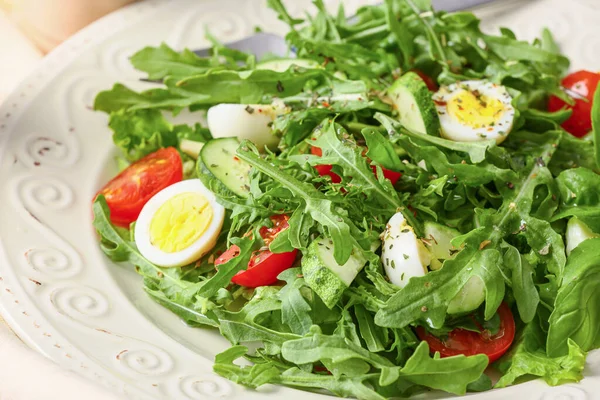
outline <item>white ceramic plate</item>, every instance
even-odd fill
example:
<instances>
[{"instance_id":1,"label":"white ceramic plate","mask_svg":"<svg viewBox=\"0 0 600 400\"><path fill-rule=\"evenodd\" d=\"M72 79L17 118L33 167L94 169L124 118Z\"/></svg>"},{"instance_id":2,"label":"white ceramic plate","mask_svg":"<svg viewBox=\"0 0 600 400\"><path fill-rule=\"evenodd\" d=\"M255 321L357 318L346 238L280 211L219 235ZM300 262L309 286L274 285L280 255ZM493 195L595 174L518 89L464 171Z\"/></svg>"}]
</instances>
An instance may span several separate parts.
<instances>
[{"instance_id":1,"label":"white ceramic plate","mask_svg":"<svg viewBox=\"0 0 600 400\"><path fill-rule=\"evenodd\" d=\"M134 87L144 87L137 80L141 75L128 64L128 56L144 45L156 45L163 41L176 48L206 46L203 36L205 25L223 41L235 40L251 33L257 24L282 34L284 27L264 5L262 1L206 0L147 0L104 18L76 35L47 57L39 67L0 108L0 290L0 312L24 341L61 365L109 387L128 398L204 399L209 398L251 399L265 398L316 399L323 396L284 388L269 387L257 392L241 388L211 373L214 355L228 346L217 332L188 328L174 315L151 300L142 291L141 278L129 267L116 265L108 261L99 250L91 223L90 201L99 186L115 172L108 167L115 153L105 115L90 110L94 94L119 80ZM546 25L553 29L576 68L600 69L600 0L539 0L527 6L485 22L486 29L506 24L528 39ZM600 352L590 354L585 379L580 384L550 388L539 381L474 396L481 399L527 398L580 400L599 396L592 389L600 386ZM299 15L309 7L309 0L287 1L293 14ZM343 1L350 12L365 1Z\"/></svg>"}]
</instances>

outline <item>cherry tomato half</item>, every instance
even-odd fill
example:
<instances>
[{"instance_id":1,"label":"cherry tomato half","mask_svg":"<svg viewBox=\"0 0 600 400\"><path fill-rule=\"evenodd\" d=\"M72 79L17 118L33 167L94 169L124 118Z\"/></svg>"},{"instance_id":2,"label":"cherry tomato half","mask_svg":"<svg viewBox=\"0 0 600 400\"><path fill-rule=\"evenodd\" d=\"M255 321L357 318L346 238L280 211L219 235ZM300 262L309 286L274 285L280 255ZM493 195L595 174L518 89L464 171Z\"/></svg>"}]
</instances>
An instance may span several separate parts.
<instances>
[{"instance_id":1,"label":"cherry tomato half","mask_svg":"<svg viewBox=\"0 0 600 400\"><path fill-rule=\"evenodd\" d=\"M450 332L447 338L443 340L429 333L422 327L417 327L416 331L419 338L427 342L432 353L439 352L442 357L448 357L462 354L468 356L479 354L484 354L488 356L490 363L494 362L504 354L509 348L514 340L515 332L515 325L513 316L509 307L503 302L497 312L500 318L500 326L499 330L495 335L491 335L488 331L475 332L458 328Z\"/></svg>"},{"instance_id":2,"label":"cherry tomato half","mask_svg":"<svg viewBox=\"0 0 600 400\"><path fill-rule=\"evenodd\" d=\"M332 171L332 165L316 165L315 168L320 176L330 176L333 183L341 183L341 177ZM385 178L389 179L393 185L399 180L403 173L393 171L382 167L383 174ZM311 146L311 154L321 157L322 155L322 151L319 147ZM376 167L372 166L373 173L376 174Z\"/></svg>"},{"instance_id":3,"label":"cherry tomato half","mask_svg":"<svg viewBox=\"0 0 600 400\"><path fill-rule=\"evenodd\" d=\"M295 248L292 252L274 253L268 250L260 250L253 253L246 270L240 271L230 280L234 283L246 287L255 287L271 285L277 282L277 276L283 271L291 267L296 259L297 251ZM262 227L259 232L264 241L267 247L280 232L289 227L288 222L288 217L284 215L278 215L271 217L273 227ZM239 254L239 246L233 245L215 260L215 267L228 261Z\"/></svg>"},{"instance_id":4,"label":"cherry tomato half","mask_svg":"<svg viewBox=\"0 0 600 400\"><path fill-rule=\"evenodd\" d=\"M585 136L592 129L591 118L591 111L593 103L593 97L600 78L600 74L584 70L573 73L565 77L562 81L562 85L566 90L568 95L574 99L575 103L573 106L569 105L562 100L554 96L549 99L548 108L550 112L558 111L566 107L573 110L573 112L569 119L562 124L563 128L574 136L579 137Z\"/></svg>"},{"instance_id":5,"label":"cherry tomato half","mask_svg":"<svg viewBox=\"0 0 600 400\"><path fill-rule=\"evenodd\" d=\"M183 177L183 168L182 161L178 152L175 148L170 147L161 149L148 155L132 164L111 180L96 194L95 198L99 195L104 195L109 208L111 221L116 225L127 227L132 222L136 220L147 201L158 192L174 183L181 181Z\"/></svg>"}]
</instances>

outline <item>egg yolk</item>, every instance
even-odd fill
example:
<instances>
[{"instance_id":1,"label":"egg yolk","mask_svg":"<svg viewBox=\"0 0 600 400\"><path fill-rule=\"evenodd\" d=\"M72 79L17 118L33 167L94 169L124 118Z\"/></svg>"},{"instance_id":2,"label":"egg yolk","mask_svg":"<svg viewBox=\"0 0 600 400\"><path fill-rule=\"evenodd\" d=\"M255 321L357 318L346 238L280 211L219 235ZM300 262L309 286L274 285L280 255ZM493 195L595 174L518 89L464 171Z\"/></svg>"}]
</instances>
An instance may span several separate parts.
<instances>
[{"instance_id":1,"label":"egg yolk","mask_svg":"<svg viewBox=\"0 0 600 400\"><path fill-rule=\"evenodd\" d=\"M474 128L478 128L492 126L500 119L505 110L503 103L497 99L483 95L467 90L462 90L451 98L447 105L447 113L457 119L460 123Z\"/></svg>"},{"instance_id":2,"label":"egg yolk","mask_svg":"<svg viewBox=\"0 0 600 400\"><path fill-rule=\"evenodd\" d=\"M149 234L152 245L167 253L173 253L183 250L187 248L202 236L212 221L213 215L213 210L207 199L199 193L191 192L186 192L174 196L159 207L151 221Z\"/></svg>"}]
</instances>

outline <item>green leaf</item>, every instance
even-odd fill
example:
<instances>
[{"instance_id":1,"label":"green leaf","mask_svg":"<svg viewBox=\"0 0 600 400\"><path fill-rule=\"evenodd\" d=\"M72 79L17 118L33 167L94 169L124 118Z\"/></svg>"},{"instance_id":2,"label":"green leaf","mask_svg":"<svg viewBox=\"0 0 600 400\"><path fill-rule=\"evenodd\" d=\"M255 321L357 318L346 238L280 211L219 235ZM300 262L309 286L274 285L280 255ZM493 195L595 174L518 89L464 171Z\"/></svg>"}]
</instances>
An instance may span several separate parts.
<instances>
[{"instance_id":1,"label":"green leaf","mask_svg":"<svg viewBox=\"0 0 600 400\"><path fill-rule=\"evenodd\" d=\"M468 155L472 163L477 164L485 160L486 153L491 147L495 146L495 140L489 140L473 142L460 142L446 139L430 135L425 135L412 132L402 127L399 122L381 113L376 113L375 118L385 126L391 136L392 135L398 133L406 135L412 138L433 144L437 146L458 152L463 153Z\"/></svg>"},{"instance_id":2,"label":"green leaf","mask_svg":"<svg viewBox=\"0 0 600 400\"><path fill-rule=\"evenodd\" d=\"M505 287L499 267L501 263L501 256L496 249L485 250L469 247L462 251L453 259L446 261L442 269L430 272L424 276L411 278L406 286L390 298L384 307L377 312L375 322L378 326L401 328L413 323L420 321L435 329L441 328L444 323L449 302L461 291L471 277L478 276L484 282L486 289L486 309L485 316L486 320L491 318L504 297Z\"/></svg>"},{"instance_id":3,"label":"green leaf","mask_svg":"<svg viewBox=\"0 0 600 400\"><path fill-rule=\"evenodd\" d=\"M317 333L312 334L314 335L299 339L285 342L282 347L282 356L287 360L296 364L314 363L324 359L337 363L343 362L352 359L358 359L368 363L377 368L388 367L395 366L387 359L371 352L339 336L330 336Z\"/></svg>"},{"instance_id":4,"label":"green leaf","mask_svg":"<svg viewBox=\"0 0 600 400\"><path fill-rule=\"evenodd\" d=\"M326 71L318 69L307 69L299 68L295 70L289 70L281 72L259 69L247 71L212 70L204 74L180 79L173 77L166 78L165 82L170 92L186 99L188 105L210 105L222 103L263 103L265 97L286 97L294 95L302 91L308 82L317 79L326 79L328 76Z\"/></svg>"},{"instance_id":5,"label":"green leaf","mask_svg":"<svg viewBox=\"0 0 600 400\"><path fill-rule=\"evenodd\" d=\"M176 133L173 132L173 126L165 119L160 111L156 110L142 110L131 112L121 110L110 113L109 127L113 130L113 140L116 146L120 148L125 156L130 161L135 161L161 148L178 145L178 139Z\"/></svg>"},{"instance_id":6,"label":"green leaf","mask_svg":"<svg viewBox=\"0 0 600 400\"><path fill-rule=\"evenodd\" d=\"M252 252L253 241L246 237L244 238L233 238L231 242L239 248L239 252L237 256L218 266L218 270L216 274L204 283L198 292L198 295L203 297L210 298L220 289L228 285L235 274L241 270L247 268Z\"/></svg>"},{"instance_id":7,"label":"green leaf","mask_svg":"<svg viewBox=\"0 0 600 400\"><path fill-rule=\"evenodd\" d=\"M347 220L335 210L333 202L327 198L313 186L308 183L302 182L280 170L259 157L255 152L251 150L251 143L245 140L240 146L237 153L238 157L251 165L257 170L277 181L294 195L303 201L305 213L310 214L313 220L328 228L329 233L334 243L334 257L338 264L343 265L349 258L354 247L360 248L360 246L350 234L351 227L348 225Z\"/></svg>"},{"instance_id":8,"label":"green leaf","mask_svg":"<svg viewBox=\"0 0 600 400\"><path fill-rule=\"evenodd\" d=\"M600 176L591 170L584 168L575 168L563 171L556 179L557 186L560 193L561 205L558 213L553 216L552 220L557 220L569 217L576 216L589 226L594 231L600 231Z\"/></svg>"},{"instance_id":9,"label":"green leaf","mask_svg":"<svg viewBox=\"0 0 600 400\"><path fill-rule=\"evenodd\" d=\"M360 334L364 341L368 350L374 353L385 350L385 346L384 344L387 340L387 330L376 325L375 325L373 316L365 307L360 304L356 304L354 307L355 314Z\"/></svg>"},{"instance_id":10,"label":"green leaf","mask_svg":"<svg viewBox=\"0 0 600 400\"><path fill-rule=\"evenodd\" d=\"M92 206L93 214L94 215L93 224L95 228L102 240L100 246L103 251L108 257L117 262L128 261L140 268L145 275L158 277L163 275L167 278L171 278L170 274L165 274L166 269L161 268L155 265L142 256L136 248L134 243L127 241L119 234L110 221L110 211L103 195L97 197ZM184 283L171 279L182 288L185 287Z\"/></svg>"},{"instance_id":11,"label":"green leaf","mask_svg":"<svg viewBox=\"0 0 600 400\"><path fill-rule=\"evenodd\" d=\"M163 42L159 47L146 47L134 54L130 59L133 66L137 69L146 72L151 80L163 79L167 76L183 77L205 73L209 68L216 66L208 59L199 57L191 51L186 49L181 52L176 52Z\"/></svg>"},{"instance_id":12,"label":"green leaf","mask_svg":"<svg viewBox=\"0 0 600 400\"><path fill-rule=\"evenodd\" d=\"M530 263L519 252L514 246L507 245L507 248L504 254L504 266L512 271L511 279L513 291L521 320L526 323L531 322L535 316L540 299L539 294L533 280L534 271Z\"/></svg>"},{"instance_id":13,"label":"green leaf","mask_svg":"<svg viewBox=\"0 0 600 400\"><path fill-rule=\"evenodd\" d=\"M281 300L282 322L288 325L292 333L300 335L305 335L313 324L310 315L311 307L303 296L300 290L305 284L304 279L299 277L301 270L300 268L293 268L284 271L279 275L279 279L286 281L286 285L279 291L279 299Z\"/></svg>"},{"instance_id":14,"label":"green leaf","mask_svg":"<svg viewBox=\"0 0 600 400\"><path fill-rule=\"evenodd\" d=\"M479 379L488 365L489 360L486 355L464 356L457 356L444 358L440 358L438 353L432 359L429 354L429 346L423 340L401 370L400 377L416 384L422 385L430 388L440 390L459 395L465 394L470 383L475 382Z\"/></svg>"},{"instance_id":15,"label":"green leaf","mask_svg":"<svg viewBox=\"0 0 600 400\"><path fill-rule=\"evenodd\" d=\"M234 346L221 353L216 355L213 370L218 374L236 383L247 386L252 388L256 388L274 380L280 373L278 368L268 363L254 365L250 367L242 367L234 364L233 361L247 354L248 348L244 346Z\"/></svg>"},{"instance_id":16,"label":"green leaf","mask_svg":"<svg viewBox=\"0 0 600 400\"><path fill-rule=\"evenodd\" d=\"M389 31L393 34L402 54L403 64L404 68L408 69L408 67L412 62L414 50L414 45L413 43L414 39L407 25L399 22L394 12L394 0L385 0L385 10L386 20Z\"/></svg>"},{"instance_id":17,"label":"green leaf","mask_svg":"<svg viewBox=\"0 0 600 400\"><path fill-rule=\"evenodd\" d=\"M97 94L94 103L94 110L107 112L108 113L121 110L137 110L157 108L158 109L180 109L189 106L190 103L188 99L182 97L172 93L168 90L164 89L152 89L138 93L117 82L111 90L103 91Z\"/></svg>"},{"instance_id":18,"label":"green leaf","mask_svg":"<svg viewBox=\"0 0 600 400\"><path fill-rule=\"evenodd\" d=\"M498 362L498 368L504 374L494 387L501 388L514 384L518 378L530 375L543 378L549 385L555 386L563 383L580 381L583 377L583 372L586 354L572 340L568 340L568 354L558 357L549 357L546 353L544 347L545 336L540 327L535 321L524 327L509 353Z\"/></svg>"},{"instance_id":19,"label":"green leaf","mask_svg":"<svg viewBox=\"0 0 600 400\"><path fill-rule=\"evenodd\" d=\"M219 321L219 327L221 334L229 340L232 344L236 344L256 341L267 342L279 346L283 345L285 342L299 338L299 336L294 334L280 331L266 326L257 321L258 317L272 312L281 310L281 303L271 298L269 299L263 299L246 304L243 309L237 312L232 312L221 309L215 309L214 312Z\"/></svg>"},{"instance_id":20,"label":"green leaf","mask_svg":"<svg viewBox=\"0 0 600 400\"><path fill-rule=\"evenodd\" d=\"M564 56L553 51L549 51L532 45L526 42L513 40L505 37L490 36L486 34L485 41L490 49L504 59L513 60L521 60L552 64L569 65L568 59Z\"/></svg>"},{"instance_id":21,"label":"green leaf","mask_svg":"<svg viewBox=\"0 0 600 400\"><path fill-rule=\"evenodd\" d=\"M569 350L568 341L572 340L584 351L600 348L600 239L588 239L575 248L568 259L562 284L559 290L549 322L550 326L548 331L547 350L548 355L552 357L564 356Z\"/></svg>"},{"instance_id":22,"label":"green leaf","mask_svg":"<svg viewBox=\"0 0 600 400\"><path fill-rule=\"evenodd\" d=\"M318 374L312 374L301 370L297 368L292 368L285 371L275 382L294 387L305 388L318 388L326 390L340 397L355 397L362 400L386 400L386 397L379 395L367 381L376 379L376 374L363 374L362 376L349 378L342 377L338 378L333 376Z\"/></svg>"},{"instance_id":23,"label":"green leaf","mask_svg":"<svg viewBox=\"0 0 600 400\"><path fill-rule=\"evenodd\" d=\"M367 150L366 156L380 164L386 168L394 171L398 171L402 169L402 163L390 142L385 138L376 130L372 128L364 128L361 132L365 139L366 140Z\"/></svg>"}]
</instances>

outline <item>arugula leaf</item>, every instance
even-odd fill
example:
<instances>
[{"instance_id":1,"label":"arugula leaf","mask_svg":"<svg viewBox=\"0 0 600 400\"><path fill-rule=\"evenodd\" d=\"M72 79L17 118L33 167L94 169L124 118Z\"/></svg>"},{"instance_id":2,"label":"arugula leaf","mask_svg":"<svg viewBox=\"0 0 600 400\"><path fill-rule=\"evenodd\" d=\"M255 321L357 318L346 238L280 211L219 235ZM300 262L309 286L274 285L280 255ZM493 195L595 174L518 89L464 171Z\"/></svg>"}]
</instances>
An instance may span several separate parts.
<instances>
[{"instance_id":1,"label":"arugula leaf","mask_svg":"<svg viewBox=\"0 0 600 400\"><path fill-rule=\"evenodd\" d=\"M101 195L97 197L92 206L94 217L93 224L101 239L100 247L109 258L116 262L128 261L143 270L144 274L149 275L160 276L164 274L164 269L153 264L143 257L136 248L134 243L125 240L116 230L110 222L110 212L104 196ZM163 275L170 278L170 274ZM176 282L182 286L183 283Z\"/></svg>"},{"instance_id":2,"label":"arugula leaf","mask_svg":"<svg viewBox=\"0 0 600 400\"><path fill-rule=\"evenodd\" d=\"M399 122L381 113L376 113L374 117L385 126L388 132L392 136L399 133L421 141L427 142L443 148L463 153L468 154L472 163L477 164L485 160L486 152L490 147L495 146L495 140L489 140L473 142L460 142L446 139L430 135L425 135L412 132L402 127Z\"/></svg>"},{"instance_id":3,"label":"arugula leaf","mask_svg":"<svg viewBox=\"0 0 600 400\"><path fill-rule=\"evenodd\" d=\"M324 335L320 333L313 333L312 335L299 339L285 342L282 347L282 356L287 360L298 365L317 362L323 360L329 360L335 364L344 362L352 359L356 360L360 360L377 368L390 367L395 366L390 361L383 357L369 351L356 344L349 341L339 336L334 336Z\"/></svg>"},{"instance_id":4,"label":"arugula leaf","mask_svg":"<svg viewBox=\"0 0 600 400\"><path fill-rule=\"evenodd\" d=\"M519 252L514 246L506 245L506 249L503 261L504 265L511 265L511 279L512 287L520 317L523 322L528 323L534 319L540 299L539 294L534 282L533 277L534 271L531 264Z\"/></svg>"},{"instance_id":5,"label":"arugula leaf","mask_svg":"<svg viewBox=\"0 0 600 400\"><path fill-rule=\"evenodd\" d=\"M359 244L350 234L351 227L348 225L349 221L339 212L335 210L334 203L308 183L302 182L295 178L274 167L258 156L257 151L252 151L253 146L249 141L243 141L238 149L237 156L242 160L250 164L257 170L275 180L288 190L295 196L302 200L305 213L310 214L315 221L328 228L328 232L334 243L334 257L337 263L342 265L347 261L351 254L353 247L361 248Z\"/></svg>"},{"instance_id":6,"label":"arugula leaf","mask_svg":"<svg viewBox=\"0 0 600 400\"><path fill-rule=\"evenodd\" d=\"M505 287L499 267L502 258L496 249L478 250L479 242L475 246L471 245L461 252L453 259L446 261L440 270L430 272L424 276L411 278L406 286L390 298L384 307L377 312L375 318L375 323L379 326L401 328L421 320L435 330L441 328L444 323L448 306L451 300L455 298L471 277L478 276L484 283L486 287L486 309L485 318L490 320L504 297Z\"/></svg>"},{"instance_id":7,"label":"arugula leaf","mask_svg":"<svg viewBox=\"0 0 600 400\"><path fill-rule=\"evenodd\" d=\"M257 364L251 367L239 367L232 362L249 352L246 346L237 345L230 348L221 353L216 355L213 370L220 375L225 377L236 383L244 385L252 388L256 388L275 379L281 373L275 366L267 364Z\"/></svg>"},{"instance_id":8,"label":"arugula leaf","mask_svg":"<svg viewBox=\"0 0 600 400\"><path fill-rule=\"evenodd\" d=\"M364 374L360 376L348 378L344 377L339 378L332 376L308 373L296 368L290 368L282 373L281 375L275 382L294 387L317 388L326 390L338 396L345 397L354 397L365 400L386 400L386 397L378 394L377 390L374 390L370 382L377 378L377 374Z\"/></svg>"},{"instance_id":9,"label":"arugula leaf","mask_svg":"<svg viewBox=\"0 0 600 400\"><path fill-rule=\"evenodd\" d=\"M337 336L328 336L316 332L311 336L287 342L282 346L282 354L285 359L296 364L314 363L319 361L330 360L335 364L343 363L352 360L359 360L381 370L379 385L386 386L393 384L398 379L406 380L416 384L457 394L464 394L468 384L479 379L488 363L486 355L479 355L470 357L460 356L441 359L437 355L430 359L429 348L426 342L421 343L403 367L394 366L389 360ZM361 364L354 363L353 368L362 368Z\"/></svg>"},{"instance_id":10,"label":"arugula leaf","mask_svg":"<svg viewBox=\"0 0 600 400\"><path fill-rule=\"evenodd\" d=\"M298 339L300 336L280 330L277 325L271 326L260 319L265 315L281 310L281 302L269 296L254 298L243 307L240 311L234 312L223 309L214 309L213 312L218 317L219 325L219 329L222 335L235 345L241 343L258 341L268 343L277 346L278 350L285 343L290 340Z\"/></svg>"},{"instance_id":11,"label":"arugula leaf","mask_svg":"<svg viewBox=\"0 0 600 400\"><path fill-rule=\"evenodd\" d=\"M373 173L362 153L363 149L350 140L346 131L340 126L331 121L325 120L312 135L317 140L311 141L312 145L320 148L322 152L322 157L306 155L291 156L290 159L299 162L307 163L313 165L329 164L339 166L343 172L343 176L351 177L350 185L359 189L364 193L372 196L384 209L388 210L388 219L397 209L402 210L404 216L417 233L421 232L421 227L411 212L406 212L395 190L389 184L382 184ZM338 136L342 137L342 141Z\"/></svg>"},{"instance_id":12,"label":"arugula leaf","mask_svg":"<svg viewBox=\"0 0 600 400\"><path fill-rule=\"evenodd\" d=\"M218 270L215 275L203 283L197 294L203 297L209 298L216 294L218 290L228 285L235 274L241 270L247 267L251 257L254 241L246 237L242 238L232 238L231 243L239 248L239 252L237 256L218 266Z\"/></svg>"},{"instance_id":13,"label":"arugula leaf","mask_svg":"<svg viewBox=\"0 0 600 400\"><path fill-rule=\"evenodd\" d=\"M134 54L130 59L133 66L137 69L146 72L149 80L159 80L169 76L182 77L206 73L210 69L218 66L209 59L199 57L190 50L185 49L181 52L177 52L164 43L157 47L146 47Z\"/></svg>"},{"instance_id":14,"label":"arugula leaf","mask_svg":"<svg viewBox=\"0 0 600 400\"><path fill-rule=\"evenodd\" d=\"M575 168L563 171L556 179L557 186L560 193L561 205L559 212L553 216L552 220L556 221L567 217L576 216L589 226L593 231L600 232L600 177L594 172L585 168Z\"/></svg>"},{"instance_id":15,"label":"arugula leaf","mask_svg":"<svg viewBox=\"0 0 600 400\"><path fill-rule=\"evenodd\" d=\"M585 354L572 339L568 341L568 354L558 357L551 358L546 353L544 347L545 336L540 327L535 321L524 327L508 354L503 357L498 363L498 369L504 374L496 384L494 388L501 388L514 384L519 377L531 375L543 378L548 384L553 386L568 382L579 382L583 377L582 373L585 363Z\"/></svg>"},{"instance_id":16,"label":"arugula leaf","mask_svg":"<svg viewBox=\"0 0 600 400\"><path fill-rule=\"evenodd\" d=\"M581 350L585 351L600 348L600 239L588 239L575 248L569 257L566 267L562 285L559 289L549 323L548 337L546 346L548 355L552 357L564 356L569 350L568 342L571 340L576 343Z\"/></svg>"},{"instance_id":17,"label":"arugula leaf","mask_svg":"<svg viewBox=\"0 0 600 400\"><path fill-rule=\"evenodd\" d=\"M411 357L406 363L404 367L400 369L400 377L414 383L434 389L440 390L459 395L465 394L469 384L477 381L481 376L488 365L488 360L486 355L464 356L458 356L441 358L437 352L432 359L429 355L430 352L427 343L423 341L419 345Z\"/></svg>"},{"instance_id":18,"label":"arugula leaf","mask_svg":"<svg viewBox=\"0 0 600 400\"><path fill-rule=\"evenodd\" d=\"M113 86L111 90L106 90L97 94L94 103L94 110L107 112L108 113L121 110L127 110L131 111L157 108L158 109L166 109L179 110L186 107L190 104L188 100L170 92L170 91L162 88L152 89L139 93L136 92L119 83Z\"/></svg>"},{"instance_id":19,"label":"arugula leaf","mask_svg":"<svg viewBox=\"0 0 600 400\"><path fill-rule=\"evenodd\" d=\"M366 156L380 164L384 167L391 170L396 171L403 169L402 163L396 153L391 143L387 140L376 130L372 128L364 128L361 132L365 139L366 140L367 150Z\"/></svg>"},{"instance_id":20,"label":"arugula leaf","mask_svg":"<svg viewBox=\"0 0 600 400\"><path fill-rule=\"evenodd\" d=\"M414 49L413 41L414 39L407 25L400 23L394 12L394 0L385 0L385 8L386 20L389 31L393 34L402 54L403 66L406 70L410 64L413 57Z\"/></svg>"},{"instance_id":21,"label":"arugula leaf","mask_svg":"<svg viewBox=\"0 0 600 400\"><path fill-rule=\"evenodd\" d=\"M387 340L387 329L375 325L373 317L365 307L360 304L356 304L354 307L355 314L360 334L364 341L369 351L375 353L385 350L385 346L384 344Z\"/></svg>"},{"instance_id":22,"label":"arugula leaf","mask_svg":"<svg viewBox=\"0 0 600 400\"><path fill-rule=\"evenodd\" d=\"M299 68L280 72L259 69L247 71L213 70L201 75L192 76L181 79L174 77L169 77L164 81L170 92L186 99L188 105L209 105L223 103L264 103L266 97L268 103L273 96L280 97L286 97L294 95L302 91L307 83L314 80L322 80L328 78L327 72L319 69L308 69Z\"/></svg>"},{"instance_id":23,"label":"arugula leaf","mask_svg":"<svg viewBox=\"0 0 600 400\"><path fill-rule=\"evenodd\" d=\"M310 315L311 307L303 296L300 290L305 284L304 279L300 278L301 268L292 268L282 272L278 278L286 281L286 285L280 290L278 295L281 302L281 308L282 322L288 325L292 333L300 335L305 335L309 330L313 323Z\"/></svg>"}]
</instances>

